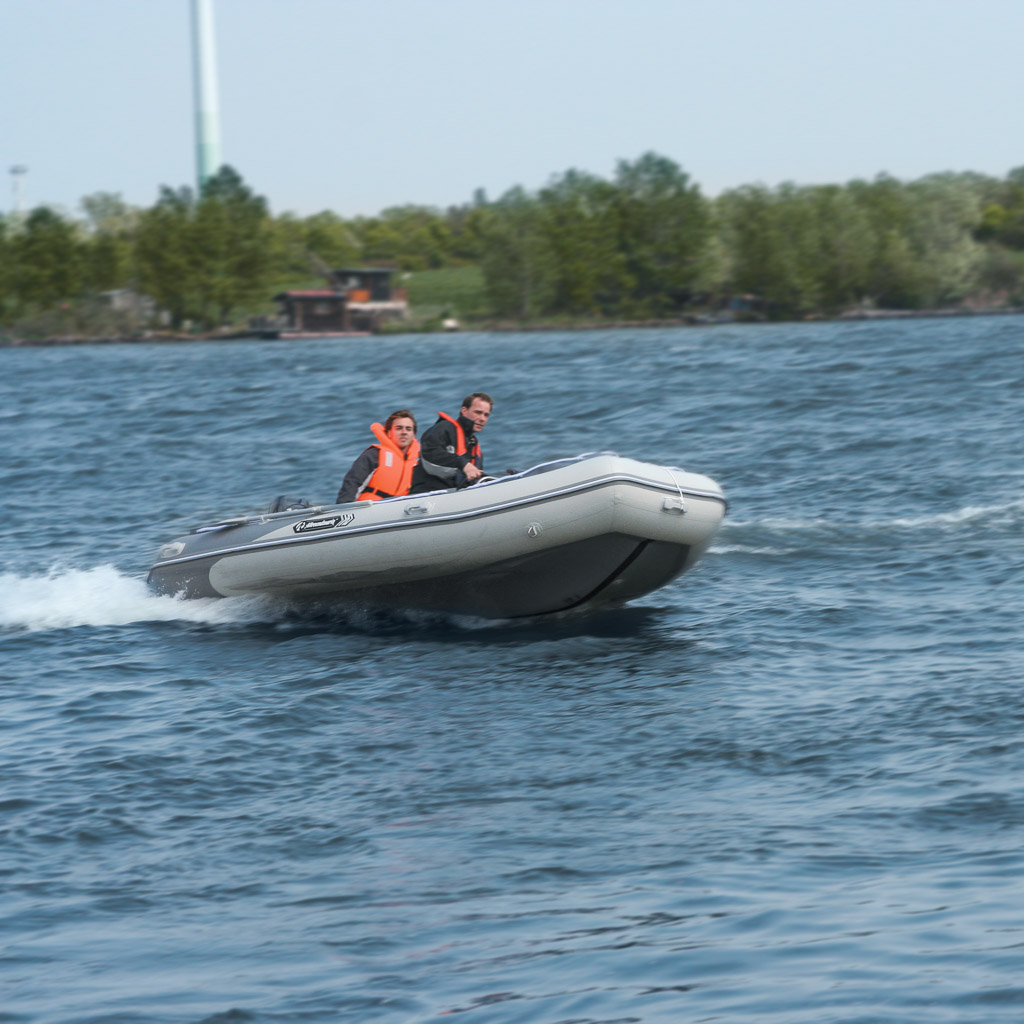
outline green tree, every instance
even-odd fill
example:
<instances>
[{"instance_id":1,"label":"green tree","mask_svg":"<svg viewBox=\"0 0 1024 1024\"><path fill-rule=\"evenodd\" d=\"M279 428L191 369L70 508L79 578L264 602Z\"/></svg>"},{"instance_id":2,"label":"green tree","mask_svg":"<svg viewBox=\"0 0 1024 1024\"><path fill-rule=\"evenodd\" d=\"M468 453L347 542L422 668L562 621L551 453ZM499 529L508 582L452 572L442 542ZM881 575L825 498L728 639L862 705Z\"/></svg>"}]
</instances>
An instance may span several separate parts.
<instances>
[{"instance_id":1,"label":"green tree","mask_svg":"<svg viewBox=\"0 0 1024 1024\"><path fill-rule=\"evenodd\" d=\"M334 270L361 262L361 251L358 240L349 225L335 213L324 211L306 218L303 223L304 241L308 252L316 254L319 264Z\"/></svg>"},{"instance_id":2,"label":"green tree","mask_svg":"<svg viewBox=\"0 0 1024 1024\"><path fill-rule=\"evenodd\" d=\"M916 307L920 303L921 281L911 243L911 227L913 216L913 201L906 185L891 176L882 174L870 182L855 180L845 187L864 219L870 244L870 255L861 285L861 304L883 308L905 309Z\"/></svg>"},{"instance_id":3,"label":"green tree","mask_svg":"<svg viewBox=\"0 0 1024 1024\"><path fill-rule=\"evenodd\" d=\"M236 171L226 165L205 183L193 217L191 236L193 257L199 266L196 283L200 319L206 327L227 324L238 310L265 300L272 272L272 230L266 201L252 192Z\"/></svg>"},{"instance_id":4,"label":"green tree","mask_svg":"<svg viewBox=\"0 0 1024 1024\"><path fill-rule=\"evenodd\" d=\"M634 162L619 161L614 179L617 196L619 223L619 250L625 265L624 281L628 282L632 293L628 303L641 312L658 315L679 307L689 300L701 275L712 231L711 207L684 171L668 158L649 151Z\"/></svg>"},{"instance_id":5,"label":"green tree","mask_svg":"<svg viewBox=\"0 0 1024 1024\"><path fill-rule=\"evenodd\" d=\"M173 327L180 328L186 320L196 315L199 307L198 290L202 269L198 255L195 251L192 228L195 200L192 190L186 187L175 190L163 185L157 202L141 215L135 238L135 259L142 291L152 297L160 308L168 312Z\"/></svg>"},{"instance_id":6,"label":"green tree","mask_svg":"<svg viewBox=\"0 0 1024 1024\"><path fill-rule=\"evenodd\" d=\"M975 236L979 241L994 242L1016 251L1024 251L1024 168L1017 168L1009 173L1006 180L995 189L984 205L979 223L975 231Z\"/></svg>"},{"instance_id":7,"label":"green tree","mask_svg":"<svg viewBox=\"0 0 1024 1024\"><path fill-rule=\"evenodd\" d=\"M803 191L801 198L808 207L808 224L806 233L811 243L802 255L811 264L804 268L807 275L815 277L818 306L824 311L835 312L863 302L867 291L874 250L873 234L865 211L860 207L851 191L842 185L813 186Z\"/></svg>"},{"instance_id":8,"label":"green tree","mask_svg":"<svg viewBox=\"0 0 1024 1024\"><path fill-rule=\"evenodd\" d=\"M136 237L136 257L142 289L168 311L175 327L192 318L205 328L226 324L238 312L265 302L274 268L273 230L264 198L255 196L232 168L225 166L205 184L199 200L186 186L176 191L163 186L157 204L141 216Z\"/></svg>"},{"instance_id":9,"label":"green tree","mask_svg":"<svg viewBox=\"0 0 1024 1024\"><path fill-rule=\"evenodd\" d=\"M362 243L364 258L370 263L389 262L405 270L437 269L452 263L453 239L447 218L434 208L414 205L386 208L377 218L361 218L354 225Z\"/></svg>"},{"instance_id":10,"label":"green tree","mask_svg":"<svg viewBox=\"0 0 1024 1024\"><path fill-rule=\"evenodd\" d=\"M479 190L472 204L450 207L446 213L446 221L450 237L450 248L449 261L456 265L462 265L478 263L482 255L482 244L481 227L485 216L486 196Z\"/></svg>"},{"instance_id":11,"label":"green tree","mask_svg":"<svg viewBox=\"0 0 1024 1024\"><path fill-rule=\"evenodd\" d=\"M1021 286L1024 275L1024 258L1019 251L1009 249L999 244L990 243L984 246L984 252L979 269L978 280L983 293L981 297L988 305L997 304L1008 300L1017 305L1024 301L1024 291Z\"/></svg>"},{"instance_id":12,"label":"green tree","mask_svg":"<svg viewBox=\"0 0 1024 1024\"><path fill-rule=\"evenodd\" d=\"M722 252L713 246L711 207L682 170L672 161L649 152L634 162L620 162L613 183L574 169L557 176L534 197L517 187L492 204L475 203L472 214L477 224L484 277L496 312L528 318L540 313L659 315L682 306L715 275L722 263Z\"/></svg>"},{"instance_id":13,"label":"green tree","mask_svg":"<svg viewBox=\"0 0 1024 1024\"><path fill-rule=\"evenodd\" d=\"M985 256L984 248L973 236L982 212L982 183L974 175L936 174L921 179L908 186L912 202L909 230L909 239L920 277L921 304L928 307L948 305L965 299L977 285Z\"/></svg>"},{"instance_id":14,"label":"green tree","mask_svg":"<svg viewBox=\"0 0 1024 1024\"><path fill-rule=\"evenodd\" d=\"M612 185L591 175L571 169L540 192L538 206L538 227L544 239L544 249L550 273L546 291L545 311L587 314L617 311L623 301L623 296L632 293L633 282L626 270L626 263L619 249L617 191Z\"/></svg>"},{"instance_id":15,"label":"green tree","mask_svg":"<svg viewBox=\"0 0 1024 1024\"><path fill-rule=\"evenodd\" d=\"M306 282L311 277L327 282L332 270L347 266L358 265L361 261L361 250L358 240L347 223L335 213L324 211L306 218L300 218L290 213L273 218L271 225L273 261L277 275L284 281Z\"/></svg>"},{"instance_id":16,"label":"green tree","mask_svg":"<svg viewBox=\"0 0 1024 1024\"><path fill-rule=\"evenodd\" d=\"M83 198L80 204L85 215L85 247L84 256L86 284L90 291L97 292L133 286L135 277L134 258L134 236L139 220L139 211L125 203L118 194L100 192Z\"/></svg>"},{"instance_id":17,"label":"green tree","mask_svg":"<svg viewBox=\"0 0 1024 1024\"><path fill-rule=\"evenodd\" d=\"M84 249L76 223L47 207L38 207L30 212L20 230L11 238L12 284L18 312L38 311L77 298L84 287Z\"/></svg>"},{"instance_id":18,"label":"green tree","mask_svg":"<svg viewBox=\"0 0 1024 1024\"><path fill-rule=\"evenodd\" d=\"M733 295L747 297L776 315L795 315L815 309L820 295L820 285L813 263L813 253L817 247L816 228L809 205L801 201L799 190L795 185L783 185L774 192L761 184L730 190L719 197L716 203L717 215L724 246L730 253L731 277L728 289Z\"/></svg>"},{"instance_id":19,"label":"green tree","mask_svg":"<svg viewBox=\"0 0 1024 1024\"><path fill-rule=\"evenodd\" d=\"M478 219L482 248L481 264L488 296L495 313L529 320L540 310L550 307L551 274L553 256L542 228L540 204L523 189L517 186L486 207Z\"/></svg>"},{"instance_id":20,"label":"green tree","mask_svg":"<svg viewBox=\"0 0 1024 1024\"><path fill-rule=\"evenodd\" d=\"M0 325L8 323L13 309L15 298L12 279L13 263L10 222L7 217L0 215Z\"/></svg>"}]
</instances>

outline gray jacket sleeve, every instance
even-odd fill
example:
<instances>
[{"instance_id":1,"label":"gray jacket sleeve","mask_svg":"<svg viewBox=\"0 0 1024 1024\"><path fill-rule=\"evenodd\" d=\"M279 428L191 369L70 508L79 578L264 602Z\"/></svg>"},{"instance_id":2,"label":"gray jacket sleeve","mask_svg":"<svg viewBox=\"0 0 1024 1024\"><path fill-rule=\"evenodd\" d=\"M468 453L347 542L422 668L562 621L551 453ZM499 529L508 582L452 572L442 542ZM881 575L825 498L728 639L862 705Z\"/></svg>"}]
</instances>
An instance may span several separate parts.
<instances>
[{"instance_id":1,"label":"gray jacket sleeve","mask_svg":"<svg viewBox=\"0 0 1024 1024\"><path fill-rule=\"evenodd\" d=\"M357 458L344 478L336 499L337 504L355 501L359 492L376 469L379 461L378 450L376 446L370 446Z\"/></svg>"}]
</instances>

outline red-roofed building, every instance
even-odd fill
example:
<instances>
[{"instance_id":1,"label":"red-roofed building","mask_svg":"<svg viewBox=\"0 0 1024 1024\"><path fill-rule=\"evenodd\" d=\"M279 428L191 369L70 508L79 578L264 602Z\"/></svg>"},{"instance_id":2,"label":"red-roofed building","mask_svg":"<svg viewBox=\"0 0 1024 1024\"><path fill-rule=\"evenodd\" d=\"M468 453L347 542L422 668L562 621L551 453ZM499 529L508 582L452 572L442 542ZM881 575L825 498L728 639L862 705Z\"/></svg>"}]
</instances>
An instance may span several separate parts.
<instances>
[{"instance_id":1,"label":"red-roofed building","mask_svg":"<svg viewBox=\"0 0 1024 1024\"><path fill-rule=\"evenodd\" d=\"M405 292L391 288L392 270L386 268L336 269L331 275L332 288L286 291L273 297L279 308L278 329L280 333L346 333L374 331L385 321L407 319L408 305Z\"/></svg>"},{"instance_id":2,"label":"red-roofed building","mask_svg":"<svg viewBox=\"0 0 1024 1024\"><path fill-rule=\"evenodd\" d=\"M274 301L278 303L279 313L284 322L286 330L307 333L349 332L351 329L347 294L327 289L286 291L274 296Z\"/></svg>"}]
</instances>

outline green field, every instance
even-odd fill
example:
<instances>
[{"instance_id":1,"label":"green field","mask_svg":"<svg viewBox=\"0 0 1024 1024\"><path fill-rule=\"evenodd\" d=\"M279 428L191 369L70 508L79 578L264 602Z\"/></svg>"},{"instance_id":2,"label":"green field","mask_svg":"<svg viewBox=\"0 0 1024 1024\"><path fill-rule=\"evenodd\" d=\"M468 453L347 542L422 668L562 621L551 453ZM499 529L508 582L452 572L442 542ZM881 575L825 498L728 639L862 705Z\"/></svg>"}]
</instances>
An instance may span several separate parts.
<instances>
[{"instance_id":1,"label":"green field","mask_svg":"<svg viewBox=\"0 0 1024 1024\"><path fill-rule=\"evenodd\" d=\"M452 316L458 319L469 319L486 315L488 311L482 271L475 266L420 271L396 275L395 286L407 289L413 319L420 322L444 316Z\"/></svg>"}]
</instances>

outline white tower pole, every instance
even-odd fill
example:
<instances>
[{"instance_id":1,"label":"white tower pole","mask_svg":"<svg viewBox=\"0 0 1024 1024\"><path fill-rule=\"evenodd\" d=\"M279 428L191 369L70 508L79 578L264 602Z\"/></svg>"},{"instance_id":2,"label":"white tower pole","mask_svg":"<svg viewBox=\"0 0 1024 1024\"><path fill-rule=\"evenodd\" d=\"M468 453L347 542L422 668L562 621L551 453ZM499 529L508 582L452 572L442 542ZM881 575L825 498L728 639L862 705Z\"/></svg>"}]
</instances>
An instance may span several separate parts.
<instances>
[{"instance_id":1,"label":"white tower pole","mask_svg":"<svg viewBox=\"0 0 1024 1024\"><path fill-rule=\"evenodd\" d=\"M209 178L215 175L221 166L220 139L212 0L192 0L193 51L197 172L197 182L199 194Z\"/></svg>"}]
</instances>

